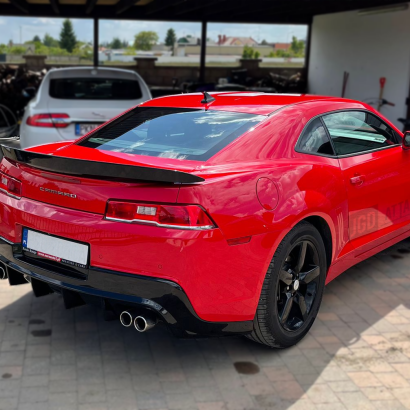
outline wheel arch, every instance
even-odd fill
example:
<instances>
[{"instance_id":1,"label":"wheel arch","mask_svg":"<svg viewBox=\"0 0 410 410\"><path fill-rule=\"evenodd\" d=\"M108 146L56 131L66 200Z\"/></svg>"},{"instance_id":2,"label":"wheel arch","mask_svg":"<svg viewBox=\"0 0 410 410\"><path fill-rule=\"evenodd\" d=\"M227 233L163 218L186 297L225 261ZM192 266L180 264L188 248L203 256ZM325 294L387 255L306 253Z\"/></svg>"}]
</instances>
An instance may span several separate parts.
<instances>
[{"instance_id":1,"label":"wheel arch","mask_svg":"<svg viewBox=\"0 0 410 410\"><path fill-rule=\"evenodd\" d=\"M312 215L305 218L298 222L299 223L304 221L308 222L314 226L318 231L322 238L325 247L326 255L326 259L327 269L329 270L330 266L332 262L333 248L333 244L332 235L330 227L325 219L320 216L316 215Z\"/></svg>"}]
</instances>

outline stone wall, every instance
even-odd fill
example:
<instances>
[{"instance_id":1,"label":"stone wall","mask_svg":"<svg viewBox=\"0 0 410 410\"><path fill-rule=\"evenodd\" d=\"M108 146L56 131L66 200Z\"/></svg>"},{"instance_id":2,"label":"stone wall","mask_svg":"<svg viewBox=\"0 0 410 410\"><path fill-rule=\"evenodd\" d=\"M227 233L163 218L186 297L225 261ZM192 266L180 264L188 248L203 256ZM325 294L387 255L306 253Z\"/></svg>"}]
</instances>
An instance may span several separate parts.
<instances>
[{"instance_id":1,"label":"stone wall","mask_svg":"<svg viewBox=\"0 0 410 410\"><path fill-rule=\"evenodd\" d=\"M199 77L199 66L190 66L156 65L157 57L135 57L136 65L118 66L120 65L104 65L104 67L122 68L132 70L136 70L146 82L147 84L155 86L173 86L173 79L178 79L180 85L184 81L196 81ZM261 60L252 60L240 59L240 66L214 66L206 67L205 82L218 82L218 78L223 78L230 77L232 69L244 68L248 70L248 75L257 78L262 78L266 76L270 73L280 74L286 76L290 76L299 72L304 73L305 69L300 67L260 67ZM29 55L31 56L24 56L27 68L38 71L44 68L49 69L53 67L66 67L69 65L60 65L48 63L45 56Z\"/></svg>"},{"instance_id":2,"label":"stone wall","mask_svg":"<svg viewBox=\"0 0 410 410\"><path fill-rule=\"evenodd\" d=\"M178 78L180 83L184 81L196 81L199 77L199 67L181 66L172 66L156 65L157 57L136 57L136 70L144 79L149 85L166 86L171 86L174 78ZM277 74L288 76L295 74L298 72L304 72L304 68L298 67L260 67L261 60L252 60L240 59L240 66L214 66L206 67L205 78L205 82L217 82L219 78L230 77L232 69L247 68L249 76L258 78L266 76L271 72Z\"/></svg>"}]
</instances>

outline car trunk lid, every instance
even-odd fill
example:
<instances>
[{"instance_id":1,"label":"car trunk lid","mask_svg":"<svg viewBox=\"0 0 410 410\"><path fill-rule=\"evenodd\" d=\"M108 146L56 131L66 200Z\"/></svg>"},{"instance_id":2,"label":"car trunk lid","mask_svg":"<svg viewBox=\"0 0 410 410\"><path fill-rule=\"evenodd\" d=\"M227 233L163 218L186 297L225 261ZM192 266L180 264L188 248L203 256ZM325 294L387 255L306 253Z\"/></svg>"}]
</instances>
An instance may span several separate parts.
<instances>
[{"instance_id":1,"label":"car trunk lid","mask_svg":"<svg viewBox=\"0 0 410 410\"><path fill-rule=\"evenodd\" d=\"M68 123L67 127L58 128L59 133L64 140L77 138L99 125L117 116L126 110L150 98L150 94L144 85L140 83L135 73L115 70L85 68L68 71L56 71L50 74L47 91L48 97L48 109L50 113L61 113L70 116L63 122Z\"/></svg>"},{"instance_id":2,"label":"car trunk lid","mask_svg":"<svg viewBox=\"0 0 410 410\"><path fill-rule=\"evenodd\" d=\"M50 155L21 150L2 146L3 155L8 161L9 165L2 164L2 168L8 166L14 170L7 170L14 177L22 182L22 196L49 204L95 213L104 214L108 199L116 199L146 202L155 202L176 203L180 184L199 182L203 179L191 174L159 166L151 166L133 161L121 160L109 155L106 161L92 159L86 154L93 150L76 147L85 153L80 156L81 160L67 156Z\"/></svg>"}]
</instances>

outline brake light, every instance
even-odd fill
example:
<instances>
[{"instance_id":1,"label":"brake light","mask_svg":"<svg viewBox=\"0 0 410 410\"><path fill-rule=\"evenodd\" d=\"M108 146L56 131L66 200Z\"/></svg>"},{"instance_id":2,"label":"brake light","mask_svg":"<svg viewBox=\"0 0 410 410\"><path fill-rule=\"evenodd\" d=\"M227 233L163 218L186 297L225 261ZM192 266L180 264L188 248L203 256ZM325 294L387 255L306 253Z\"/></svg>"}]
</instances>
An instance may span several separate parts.
<instances>
[{"instance_id":1,"label":"brake light","mask_svg":"<svg viewBox=\"0 0 410 410\"><path fill-rule=\"evenodd\" d=\"M59 128L65 128L69 126L69 123L65 120L69 118L69 114L57 113L50 114L37 114L28 117L26 121L27 125L38 127Z\"/></svg>"},{"instance_id":2,"label":"brake light","mask_svg":"<svg viewBox=\"0 0 410 410\"><path fill-rule=\"evenodd\" d=\"M113 221L142 224L149 224L157 226L180 229L199 230L206 230L215 228L216 226L204 210L199 205L173 205L145 204L129 202L113 201L108 201L105 219Z\"/></svg>"},{"instance_id":3,"label":"brake light","mask_svg":"<svg viewBox=\"0 0 410 410\"><path fill-rule=\"evenodd\" d=\"M0 191L3 192L9 196L17 199L21 199L22 183L18 180L7 175L1 172L0 173Z\"/></svg>"}]
</instances>

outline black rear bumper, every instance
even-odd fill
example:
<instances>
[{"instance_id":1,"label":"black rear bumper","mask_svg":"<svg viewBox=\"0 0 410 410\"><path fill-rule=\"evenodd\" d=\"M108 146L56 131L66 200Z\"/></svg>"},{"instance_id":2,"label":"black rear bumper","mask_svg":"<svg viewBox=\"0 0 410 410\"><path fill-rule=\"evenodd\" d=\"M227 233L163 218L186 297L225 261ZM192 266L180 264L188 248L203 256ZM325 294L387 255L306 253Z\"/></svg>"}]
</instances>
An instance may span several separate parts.
<instances>
[{"instance_id":1,"label":"black rear bumper","mask_svg":"<svg viewBox=\"0 0 410 410\"><path fill-rule=\"evenodd\" d=\"M166 322L173 333L180 337L195 336L218 336L232 334L245 334L251 332L253 327L253 321L231 322L210 322L200 319L195 312L184 290L177 284L171 281L155 278L90 267L86 279L71 276L54 265L44 269L44 265L34 259L28 258L23 254L21 244L13 244L0 237L0 267L4 268L6 272L11 285L32 282L34 292L38 295L51 293L51 289L62 293L64 298L69 298L73 301L73 295L87 303L99 304L103 308L112 310L116 314L125 309L149 310L159 316L162 321ZM41 291L47 288L44 284L48 285L50 292ZM65 302L66 307L71 307L70 303Z\"/></svg>"}]
</instances>

